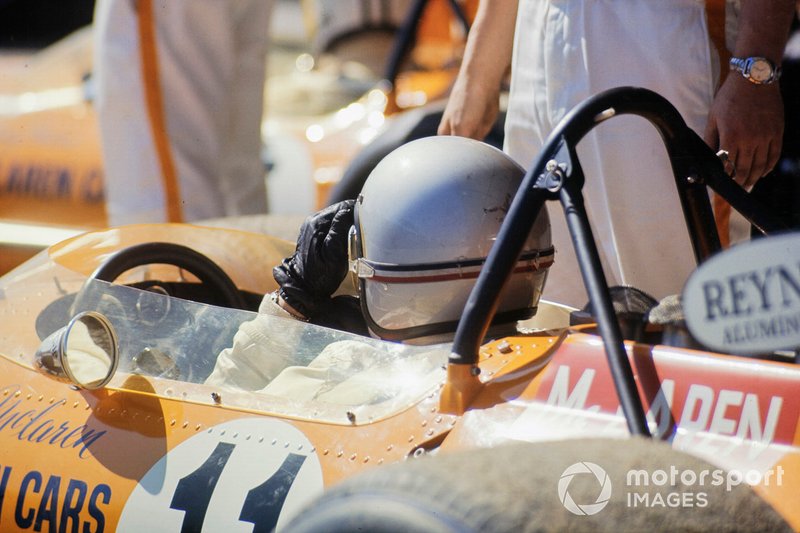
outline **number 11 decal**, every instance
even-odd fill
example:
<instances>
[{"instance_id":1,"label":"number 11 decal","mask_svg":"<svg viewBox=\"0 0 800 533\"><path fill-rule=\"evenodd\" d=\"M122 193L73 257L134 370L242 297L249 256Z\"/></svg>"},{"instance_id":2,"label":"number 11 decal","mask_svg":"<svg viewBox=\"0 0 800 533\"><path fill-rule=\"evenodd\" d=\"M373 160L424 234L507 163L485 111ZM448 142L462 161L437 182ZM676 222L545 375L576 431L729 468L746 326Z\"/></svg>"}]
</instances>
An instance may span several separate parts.
<instances>
[{"instance_id":1,"label":"number 11 decal","mask_svg":"<svg viewBox=\"0 0 800 533\"><path fill-rule=\"evenodd\" d=\"M288 423L273 419L244 419L226 423L194 436L168 452L141 480L128 499L120 519L117 531L133 531L152 530L181 532L222 531L229 533L271 532L290 518L308 501L322 490L321 466L312 445L300 431Z\"/></svg>"},{"instance_id":2,"label":"number 11 decal","mask_svg":"<svg viewBox=\"0 0 800 533\"><path fill-rule=\"evenodd\" d=\"M285 500L297 474L307 457L290 453L278 471L261 485L249 491L240 515L240 520L254 524L253 533L268 533L274 530Z\"/></svg>"}]
</instances>

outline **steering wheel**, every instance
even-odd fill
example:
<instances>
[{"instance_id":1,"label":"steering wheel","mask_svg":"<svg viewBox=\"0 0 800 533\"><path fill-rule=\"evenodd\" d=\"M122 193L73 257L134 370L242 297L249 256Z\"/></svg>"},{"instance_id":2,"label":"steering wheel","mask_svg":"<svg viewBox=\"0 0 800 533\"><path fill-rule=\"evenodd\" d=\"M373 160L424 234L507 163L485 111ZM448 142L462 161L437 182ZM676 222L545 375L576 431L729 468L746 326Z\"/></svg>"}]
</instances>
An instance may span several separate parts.
<instances>
[{"instance_id":1,"label":"steering wheel","mask_svg":"<svg viewBox=\"0 0 800 533\"><path fill-rule=\"evenodd\" d=\"M175 266L185 270L198 278L200 282L230 308L239 309L246 309L246 303L242 294L228 275L215 263L208 257L192 249L182 245L166 242L152 242L131 246L117 252L96 269L90 276L89 280L98 280L112 282L129 269L149 264L166 264Z\"/></svg>"}]
</instances>

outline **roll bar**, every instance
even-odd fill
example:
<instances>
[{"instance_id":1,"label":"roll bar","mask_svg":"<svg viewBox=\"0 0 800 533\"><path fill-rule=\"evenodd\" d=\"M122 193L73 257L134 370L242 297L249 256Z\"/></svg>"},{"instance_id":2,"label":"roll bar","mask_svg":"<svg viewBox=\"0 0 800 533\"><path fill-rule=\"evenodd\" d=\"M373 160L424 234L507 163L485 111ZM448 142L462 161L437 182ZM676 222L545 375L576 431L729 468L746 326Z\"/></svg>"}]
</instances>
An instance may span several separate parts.
<instances>
[{"instance_id":1,"label":"roll bar","mask_svg":"<svg viewBox=\"0 0 800 533\"><path fill-rule=\"evenodd\" d=\"M612 376L629 429L632 434L650 436L643 407L626 353L620 328L615 316L606 280L584 206L582 190L585 179L575 148L578 142L593 128L612 117L629 114L642 116L656 127L665 145L675 178L675 182L695 255L699 263L721 250L707 189L711 188L765 234L784 228L725 173L722 161L686 123L673 105L655 92L643 88L621 87L600 93L584 101L568 113L549 136L544 148L525 175L466 305L455 336L449 365L476 365L480 346L497 308L501 291L511 274L534 222L547 200L557 200L561 202L586 289L596 314Z\"/></svg>"}]
</instances>

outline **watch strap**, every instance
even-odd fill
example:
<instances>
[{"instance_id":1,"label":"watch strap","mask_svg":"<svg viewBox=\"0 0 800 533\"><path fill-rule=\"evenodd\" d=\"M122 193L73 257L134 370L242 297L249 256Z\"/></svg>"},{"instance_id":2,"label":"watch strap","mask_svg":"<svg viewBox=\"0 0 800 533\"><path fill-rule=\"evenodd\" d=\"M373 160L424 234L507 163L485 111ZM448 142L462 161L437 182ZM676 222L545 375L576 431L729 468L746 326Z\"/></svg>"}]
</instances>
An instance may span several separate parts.
<instances>
[{"instance_id":1,"label":"watch strap","mask_svg":"<svg viewBox=\"0 0 800 533\"><path fill-rule=\"evenodd\" d=\"M743 77L754 84L765 85L771 84L775 82L780 78L781 72L781 67L765 57L747 57L745 58L731 57L729 61L729 66L731 70L735 70L741 73ZM753 64L759 61L767 62L771 70L771 76L765 80L758 80L753 77L751 73Z\"/></svg>"}]
</instances>

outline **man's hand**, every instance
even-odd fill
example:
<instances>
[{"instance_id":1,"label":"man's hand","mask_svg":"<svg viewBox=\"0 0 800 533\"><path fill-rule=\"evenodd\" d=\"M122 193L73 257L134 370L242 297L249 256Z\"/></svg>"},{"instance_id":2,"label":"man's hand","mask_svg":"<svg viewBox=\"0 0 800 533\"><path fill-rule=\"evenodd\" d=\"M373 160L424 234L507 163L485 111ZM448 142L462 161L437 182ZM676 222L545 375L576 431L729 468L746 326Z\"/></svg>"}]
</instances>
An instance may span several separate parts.
<instances>
[{"instance_id":1,"label":"man's hand","mask_svg":"<svg viewBox=\"0 0 800 533\"><path fill-rule=\"evenodd\" d=\"M499 84L486 86L479 83L472 83L465 77L459 77L454 85L437 132L440 135L454 135L483 140L491 130L499 112L499 98L500 88Z\"/></svg>"},{"instance_id":2,"label":"man's hand","mask_svg":"<svg viewBox=\"0 0 800 533\"><path fill-rule=\"evenodd\" d=\"M346 276L348 265L347 247L348 233L354 222L354 200L347 200L330 206L307 218L301 227L295 253L273 269L273 276L280 286L279 295L289 305L307 318L313 319L321 306L327 302Z\"/></svg>"},{"instance_id":3,"label":"man's hand","mask_svg":"<svg viewBox=\"0 0 800 533\"><path fill-rule=\"evenodd\" d=\"M776 165L781 150L784 127L784 113L779 84L759 85L751 83L736 72L731 72L720 88L712 104L703 140L715 151L719 149L727 151L730 159L735 165L735 181L747 189L751 187ZM790 26L796 7L796 0L741 0L736 39L731 51L734 57L764 57L779 65L784 52Z\"/></svg>"},{"instance_id":4,"label":"man's hand","mask_svg":"<svg viewBox=\"0 0 800 533\"><path fill-rule=\"evenodd\" d=\"M774 167L778 160L781 151L784 125L783 103L778 84L758 85L752 83L735 73L731 73L717 94L711 108L704 138L707 144L714 149L726 150L735 170L734 180L748 190Z\"/></svg>"}]
</instances>

